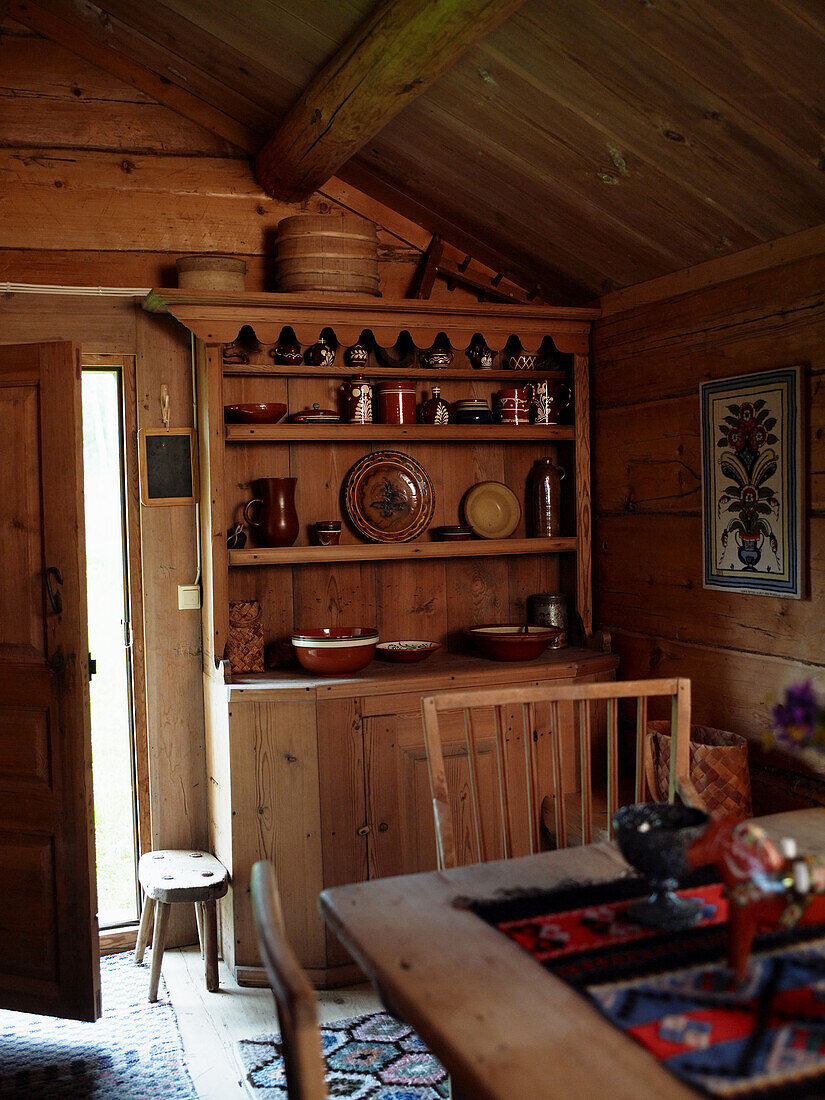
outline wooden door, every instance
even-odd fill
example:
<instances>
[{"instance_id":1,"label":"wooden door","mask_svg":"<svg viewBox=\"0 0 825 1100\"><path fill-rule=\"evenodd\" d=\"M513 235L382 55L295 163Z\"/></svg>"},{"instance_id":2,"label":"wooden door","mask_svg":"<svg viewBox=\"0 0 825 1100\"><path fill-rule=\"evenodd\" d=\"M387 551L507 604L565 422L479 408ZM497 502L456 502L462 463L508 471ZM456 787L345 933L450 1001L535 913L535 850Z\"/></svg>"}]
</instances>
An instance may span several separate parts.
<instances>
[{"instance_id":1,"label":"wooden door","mask_svg":"<svg viewBox=\"0 0 825 1100\"><path fill-rule=\"evenodd\" d=\"M99 1014L99 973L92 801L81 430L80 361L78 350L67 342L0 347L0 437L5 458L0 486L0 890L0 1007L85 1020L95 1020Z\"/></svg>"}]
</instances>

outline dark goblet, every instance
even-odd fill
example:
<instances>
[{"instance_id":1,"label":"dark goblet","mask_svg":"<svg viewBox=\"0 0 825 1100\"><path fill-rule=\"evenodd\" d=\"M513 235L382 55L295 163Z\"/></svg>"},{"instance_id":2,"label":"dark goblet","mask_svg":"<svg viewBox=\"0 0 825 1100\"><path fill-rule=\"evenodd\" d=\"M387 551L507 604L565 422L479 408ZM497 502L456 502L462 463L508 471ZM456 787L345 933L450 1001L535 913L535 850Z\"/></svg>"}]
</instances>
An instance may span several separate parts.
<instances>
[{"instance_id":1,"label":"dark goblet","mask_svg":"<svg viewBox=\"0 0 825 1100\"><path fill-rule=\"evenodd\" d=\"M710 819L704 811L676 803L640 803L621 807L613 816L614 837L624 858L648 879L652 891L649 897L633 902L628 909L628 915L639 924L664 931L677 931L692 927L700 918L702 906L698 900L681 898L673 892L690 869L685 854L687 846L702 832Z\"/></svg>"}]
</instances>

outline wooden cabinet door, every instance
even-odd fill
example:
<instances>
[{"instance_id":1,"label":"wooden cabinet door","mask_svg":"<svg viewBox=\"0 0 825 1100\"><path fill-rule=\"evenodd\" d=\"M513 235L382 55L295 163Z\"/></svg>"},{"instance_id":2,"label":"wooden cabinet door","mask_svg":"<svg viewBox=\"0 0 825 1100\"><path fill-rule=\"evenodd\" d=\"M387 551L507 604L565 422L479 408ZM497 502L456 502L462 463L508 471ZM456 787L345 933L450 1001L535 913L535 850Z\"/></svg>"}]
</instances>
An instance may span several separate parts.
<instances>
[{"instance_id":1,"label":"wooden cabinet door","mask_svg":"<svg viewBox=\"0 0 825 1100\"><path fill-rule=\"evenodd\" d=\"M4 903L0 907L0 1007L93 1021L99 1014L99 973L92 803L79 353L70 343L0 346L0 432L5 460L0 486L0 876Z\"/></svg>"},{"instance_id":2,"label":"wooden cabinet door","mask_svg":"<svg viewBox=\"0 0 825 1100\"><path fill-rule=\"evenodd\" d=\"M413 712L364 718L365 770L369 832L369 878L434 870L437 866L434 819L426 753L420 713ZM462 862L478 861L478 845L471 807L471 783L465 744L463 722L459 715L448 714L442 717L445 731L443 749L457 843L463 853ZM481 728L479 738L479 780L480 828L484 831L490 858L503 858L501 806L497 793L495 771L496 767L494 738Z\"/></svg>"}]
</instances>

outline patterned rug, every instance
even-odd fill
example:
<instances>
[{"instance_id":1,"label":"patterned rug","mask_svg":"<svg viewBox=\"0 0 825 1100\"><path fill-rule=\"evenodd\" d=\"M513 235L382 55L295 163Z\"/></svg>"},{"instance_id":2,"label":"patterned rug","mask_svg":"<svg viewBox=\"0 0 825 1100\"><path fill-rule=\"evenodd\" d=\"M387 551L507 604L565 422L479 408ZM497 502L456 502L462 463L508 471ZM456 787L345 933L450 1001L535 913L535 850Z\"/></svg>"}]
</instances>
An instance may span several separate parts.
<instances>
[{"instance_id":1,"label":"patterned rug","mask_svg":"<svg viewBox=\"0 0 825 1100\"><path fill-rule=\"evenodd\" d=\"M323 1054L327 1064L326 1082L330 1097L345 1097L349 1100L439 1100L449 1097L449 1083L447 1073L410 1027L385 1013L370 1013L327 1023L320 1028ZM266 1034L236 1043L236 1052L248 1093L255 1100L288 1100L279 1035Z\"/></svg>"},{"instance_id":2,"label":"patterned rug","mask_svg":"<svg viewBox=\"0 0 825 1100\"><path fill-rule=\"evenodd\" d=\"M198 1100L185 1063L175 1016L162 978L157 1003L148 1003L148 966L135 966L132 951L100 959L103 1015L96 1023L83 1023L20 1013L0 1011L0 1097L18 1100L52 1100L69 1097L80 1100Z\"/></svg>"}]
</instances>

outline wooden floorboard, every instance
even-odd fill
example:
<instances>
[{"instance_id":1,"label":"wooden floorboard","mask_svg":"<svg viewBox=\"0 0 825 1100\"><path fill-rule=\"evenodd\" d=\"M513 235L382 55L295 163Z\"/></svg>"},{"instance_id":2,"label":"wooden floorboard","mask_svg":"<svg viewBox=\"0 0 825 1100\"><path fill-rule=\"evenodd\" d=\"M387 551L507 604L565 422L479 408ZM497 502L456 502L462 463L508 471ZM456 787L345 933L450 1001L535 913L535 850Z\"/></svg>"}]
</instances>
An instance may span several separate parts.
<instances>
[{"instance_id":1,"label":"wooden floorboard","mask_svg":"<svg viewBox=\"0 0 825 1100\"><path fill-rule=\"evenodd\" d=\"M234 1043L240 1039L279 1031L272 994L268 989L255 989L238 986L223 962L219 964L220 991L208 994L205 987L203 964L197 946L165 952L163 962L163 974L177 1018L188 1067L200 1100L226 1100L244 1093L234 1054ZM319 1016L322 1022L381 1009L378 999L369 984L343 989L318 992Z\"/></svg>"}]
</instances>

